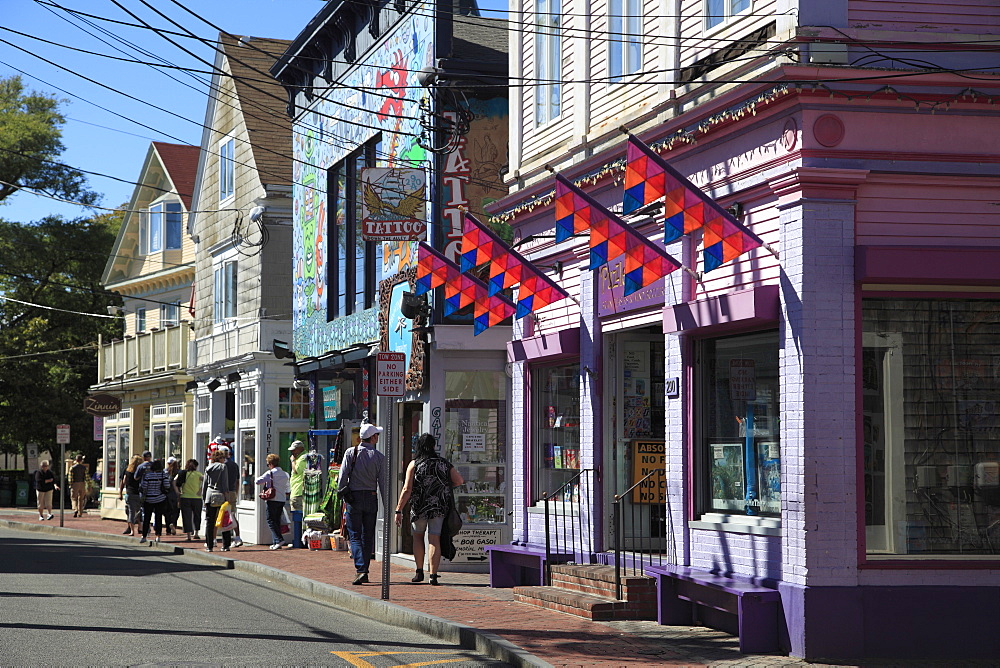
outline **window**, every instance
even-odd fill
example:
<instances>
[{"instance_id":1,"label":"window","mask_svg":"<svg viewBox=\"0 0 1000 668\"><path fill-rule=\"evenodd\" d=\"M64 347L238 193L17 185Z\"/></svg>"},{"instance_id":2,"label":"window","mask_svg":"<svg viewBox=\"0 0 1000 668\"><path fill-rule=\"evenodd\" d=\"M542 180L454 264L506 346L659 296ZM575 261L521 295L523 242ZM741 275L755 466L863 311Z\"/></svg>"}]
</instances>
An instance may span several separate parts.
<instances>
[{"instance_id":1,"label":"window","mask_svg":"<svg viewBox=\"0 0 1000 668\"><path fill-rule=\"evenodd\" d=\"M534 476L532 482L533 502L559 490L580 472L581 467L580 456L580 390L579 386L580 374L579 361L555 366L536 367L531 372L532 391L531 404L531 441ZM579 501L579 477L575 482L563 489L563 500Z\"/></svg>"},{"instance_id":2,"label":"window","mask_svg":"<svg viewBox=\"0 0 1000 668\"><path fill-rule=\"evenodd\" d=\"M225 200L233 196L235 191L235 172L234 149L234 138L229 138L220 142L218 151L219 163L219 198L220 202Z\"/></svg>"},{"instance_id":3,"label":"window","mask_svg":"<svg viewBox=\"0 0 1000 668\"><path fill-rule=\"evenodd\" d=\"M535 48L537 63L537 76L539 83L536 88L536 124L540 125L548 122L559 116L561 101L561 0L538 0L535 20L536 26Z\"/></svg>"},{"instance_id":4,"label":"window","mask_svg":"<svg viewBox=\"0 0 1000 668\"><path fill-rule=\"evenodd\" d=\"M154 459L164 459L167 455L167 424L152 424L152 446L150 450Z\"/></svg>"},{"instance_id":5,"label":"window","mask_svg":"<svg viewBox=\"0 0 1000 668\"><path fill-rule=\"evenodd\" d=\"M136 332L138 333L146 331L147 324L146 313L146 308L136 308Z\"/></svg>"},{"instance_id":6,"label":"window","mask_svg":"<svg viewBox=\"0 0 1000 668\"><path fill-rule=\"evenodd\" d=\"M105 464L104 487L116 488L118 480L124 472L124 469L127 465L127 461L122 465L121 473L119 473L118 458L118 452L117 429L108 427L105 431L105 454L104 456Z\"/></svg>"},{"instance_id":7,"label":"window","mask_svg":"<svg viewBox=\"0 0 1000 668\"><path fill-rule=\"evenodd\" d=\"M702 509L707 512L752 516L757 515L780 516L780 472L778 338L776 331L705 340L699 344L698 382L700 386L697 425L701 467Z\"/></svg>"},{"instance_id":8,"label":"window","mask_svg":"<svg viewBox=\"0 0 1000 668\"><path fill-rule=\"evenodd\" d=\"M196 397L196 422L199 424L209 424L210 422L211 397L206 395Z\"/></svg>"},{"instance_id":9,"label":"window","mask_svg":"<svg viewBox=\"0 0 1000 668\"><path fill-rule=\"evenodd\" d=\"M257 498L255 481L256 477L255 464L256 442L256 430L252 429L240 431L240 443L238 452L243 461L237 459L237 463L241 465L241 501L253 501Z\"/></svg>"},{"instance_id":10,"label":"window","mask_svg":"<svg viewBox=\"0 0 1000 668\"><path fill-rule=\"evenodd\" d=\"M622 75L637 73L642 67L642 10L640 0L611 0L610 9L609 74L612 82L622 81Z\"/></svg>"},{"instance_id":11,"label":"window","mask_svg":"<svg viewBox=\"0 0 1000 668\"><path fill-rule=\"evenodd\" d=\"M237 263L234 259L217 263L214 274L214 304L213 311L215 323L221 323L236 317L237 313Z\"/></svg>"},{"instance_id":12,"label":"window","mask_svg":"<svg viewBox=\"0 0 1000 668\"><path fill-rule=\"evenodd\" d=\"M309 388L302 389L291 387L279 388L278 415L278 419L305 419L309 417Z\"/></svg>"},{"instance_id":13,"label":"window","mask_svg":"<svg viewBox=\"0 0 1000 668\"><path fill-rule=\"evenodd\" d=\"M140 253L146 255L167 250L180 249L182 242L182 208L179 202L161 202L151 205L148 210L140 211L139 227Z\"/></svg>"},{"instance_id":14,"label":"window","mask_svg":"<svg viewBox=\"0 0 1000 668\"><path fill-rule=\"evenodd\" d=\"M1000 554L1000 412L1000 358L994 353L1000 345L1000 300L869 298L862 301L861 404L861 442L857 447L862 463L866 551L869 555L896 556L967 556Z\"/></svg>"},{"instance_id":15,"label":"window","mask_svg":"<svg viewBox=\"0 0 1000 668\"><path fill-rule=\"evenodd\" d=\"M381 140L375 139L328 170L328 189L329 209L332 213L329 234L337 253L331 253L327 279L332 295L328 315L329 319L354 313L375 306L377 285L382 278L382 244L363 240L362 234L362 221L361 200L359 196L361 172L364 168L381 166L385 162L378 159L382 154Z\"/></svg>"},{"instance_id":16,"label":"window","mask_svg":"<svg viewBox=\"0 0 1000 668\"><path fill-rule=\"evenodd\" d=\"M167 327L179 325L180 302L176 302L172 304L163 304L160 308L160 323L161 327Z\"/></svg>"},{"instance_id":17,"label":"window","mask_svg":"<svg viewBox=\"0 0 1000 668\"><path fill-rule=\"evenodd\" d=\"M251 420L255 419L256 411L256 388L239 389L239 407L241 420Z\"/></svg>"},{"instance_id":18,"label":"window","mask_svg":"<svg viewBox=\"0 0 1000 668\"><path fill-rule=\"evenodd\" d=\"M168 423L168 456L172 456L181 459L182 455L182 436L183 428L182 423Z\"/></svg>"},{"instance_id":19,"label":"window","mask_svg":"<svg viewBox=\"0 0 1000 668\"><path fill-rule=\"evenodd\" d=\"M706 4L706 30L721 24L728 19L742 12L749 10L751 5L751 0L705 0Z\"/></svg>"}]
</instances>

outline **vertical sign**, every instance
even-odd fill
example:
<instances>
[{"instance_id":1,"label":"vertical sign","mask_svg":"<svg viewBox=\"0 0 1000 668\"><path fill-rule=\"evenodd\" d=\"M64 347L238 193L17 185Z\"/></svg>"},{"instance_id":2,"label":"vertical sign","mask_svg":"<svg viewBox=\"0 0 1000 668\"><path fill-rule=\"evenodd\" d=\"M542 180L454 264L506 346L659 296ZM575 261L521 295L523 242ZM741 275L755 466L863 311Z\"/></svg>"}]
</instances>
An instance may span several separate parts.
<instances>
[{"instance_id":1,"label":"vertical sign","mask_svg":"<svg viewBox=\"0 0 1000 668\"><path fill-rule=\"evenodd\" d=\"M654 504L661 505L666 503L667 493L667 484L665 470L665 442L661 440L637 440L632 442L632 448L633 473L632 484L636 483L652 473L650 477L632 490L632 504Z\"/></svg>"},{"instance_id":2,"label":"vertical sign","mask_svg":"<svg viewBox=\"0 0 1000 668\"><path fill-rule=\"evenodd\" d=\"M378 352L376 360L376 396L402 397L405 393L406 367L406 353L394 352Z\"/></svg>"},{"instance_id":3,"label":"vertical sign","mask_svg":"<svg viewBox=\"0 0 1000 668\"><path fill-rule=\"evenodd\" d=\"M732 359L730 362L730 398L735 402L751 402L756 399L755 384L755 361L752 359Z\"/></svg>"},{"instance_id":4,"label":"vertical sign","mask_svg":"<svg viewBox=\"0 0 1000 668\"><path fill-rule=\"evenodd\" d=\"M70 444L70 425L66 424L61 424L57 425L57 429L56 444Z\"/></svg>"}]
</instances>

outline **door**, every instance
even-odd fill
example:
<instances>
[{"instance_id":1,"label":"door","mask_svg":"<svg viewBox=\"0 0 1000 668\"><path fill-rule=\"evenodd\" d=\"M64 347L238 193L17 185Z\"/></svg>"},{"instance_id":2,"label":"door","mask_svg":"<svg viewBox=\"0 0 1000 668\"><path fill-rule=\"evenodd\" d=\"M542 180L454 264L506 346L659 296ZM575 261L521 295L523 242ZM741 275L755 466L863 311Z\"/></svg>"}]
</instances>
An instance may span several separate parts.
<instances>
[{"instance_id":1,"label":"door","mask_svg":"<svg viewBox=\"0 0 1000 668\"><path fill-rule=\"evenodd\" d=\"M399 464L397 472L396 490L401 490L405 481L405 471L412 458L416 440L420 434L423 417L423 402L405 402L400 405L399 417L400 423L396 433L400 434L399 449ZM398 548L400 553L413 554L413 544L411 528L409 521L409 510L407 505L403 514L404 520L399 530L399 541Z\"/></svg>"},{"instance_id":2,"label":"door","mask_svg":"<svg viewBox=\"0 0 1000 668\"><path fill-rule=\"evenodd\" d=\"M614 526L614 496L622 495L619 506L623 548L633 551L662 552L666 544L666 516L664 456L665 402L664 372L665 360L665 342L659 328L650 327L607 336L605 368L611 372L605 375L604 400L606 439L605 470L611 472L606 506L611 542L607 547L612 549L619 527Z\"/></svg>"}]
</instances>

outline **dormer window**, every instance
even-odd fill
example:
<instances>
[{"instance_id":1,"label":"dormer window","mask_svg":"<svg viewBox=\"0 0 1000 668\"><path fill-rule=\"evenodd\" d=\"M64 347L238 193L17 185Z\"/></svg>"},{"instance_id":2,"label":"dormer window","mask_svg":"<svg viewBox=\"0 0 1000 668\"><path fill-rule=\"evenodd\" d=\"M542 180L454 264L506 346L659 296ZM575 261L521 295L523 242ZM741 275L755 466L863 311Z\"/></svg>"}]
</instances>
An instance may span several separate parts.
<instances>
[{"instance_id":1,"label":"dormer window","mask_svg":"<svg viewBox=\"0 0 1000 668\"><path fill-rule=\"evenodd\" d=\"M182 208L180 203L166 201L153 204L146 210L140 212L139 234L140 252L143 256L166 250L180 249L182 241Z\"/></svg>"}]
</instances>

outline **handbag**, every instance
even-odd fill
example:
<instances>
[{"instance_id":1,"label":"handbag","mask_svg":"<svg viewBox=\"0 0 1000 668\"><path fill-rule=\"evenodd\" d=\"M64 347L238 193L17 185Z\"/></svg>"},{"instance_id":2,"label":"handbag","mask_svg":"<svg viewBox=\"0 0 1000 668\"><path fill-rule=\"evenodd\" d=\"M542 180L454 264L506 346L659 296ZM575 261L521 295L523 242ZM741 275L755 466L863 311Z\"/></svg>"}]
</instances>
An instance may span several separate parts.
<instances>
[{"instance_id":1,"label":"handbag","mask_svg":"<svg viewBox=\"0 0 1000 668\"><path fill-rule=\"evenodd\" d=\"M221 506L225 501L225 496L222 492L215 490L210 490L207 499L207 504L211 506Z\"/></svg>"},{"instance_id":2,"label":"handbag","mask_svg":"<svg viewBox=\"0 0 1000 668\"><path fill-rule=\"evenodd\" d=\"M348 478L338 489L338 495L341 500L350 505L353 505L355 501L355 497L353 491L349 489L350 479L350 475ZM357 456L360 445L355 446L355 457L352 463L352 473L354 463L356 463Z\"/></svg>"},{"instance_id":3,"label":"handbag","mask_svg":"<svg viewBox=\"0 0 1000 668\"><path fill-rule=\"evenodd\" d=\"M259 497L265 501L274 499L276 495L276 489L273 483L273 474L271 474L271 484L265 484L264 489L259 493Z\"/></svg>"}]
</instances>

